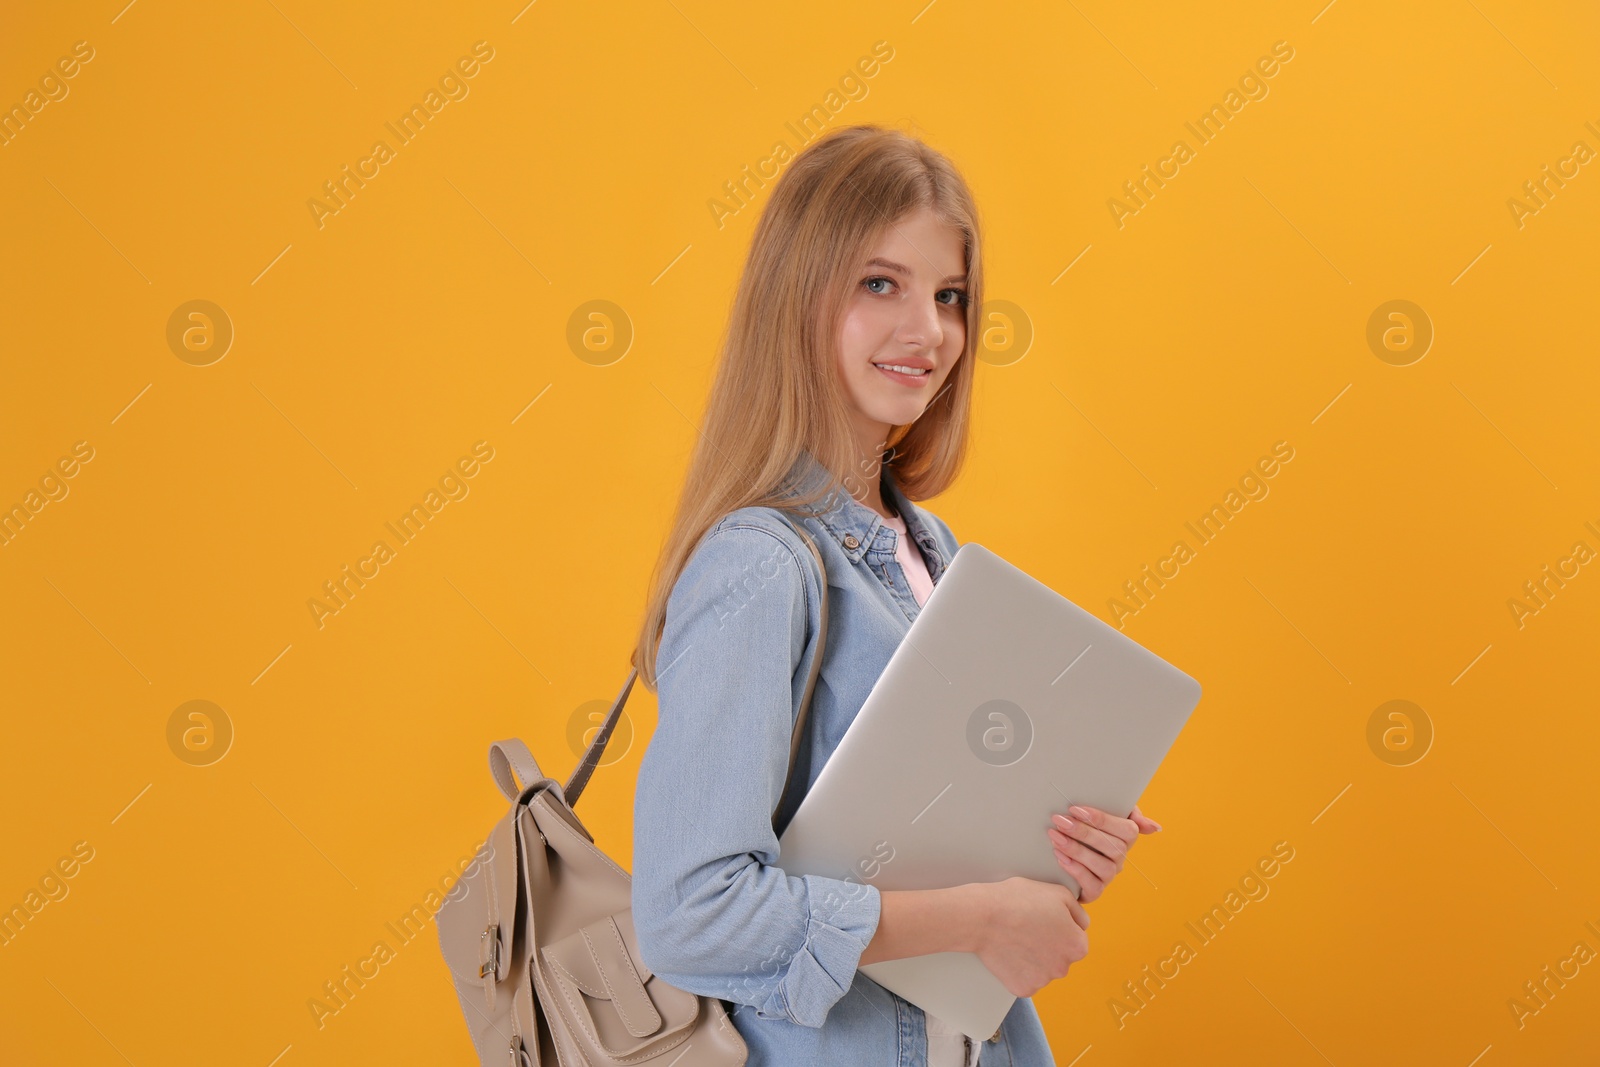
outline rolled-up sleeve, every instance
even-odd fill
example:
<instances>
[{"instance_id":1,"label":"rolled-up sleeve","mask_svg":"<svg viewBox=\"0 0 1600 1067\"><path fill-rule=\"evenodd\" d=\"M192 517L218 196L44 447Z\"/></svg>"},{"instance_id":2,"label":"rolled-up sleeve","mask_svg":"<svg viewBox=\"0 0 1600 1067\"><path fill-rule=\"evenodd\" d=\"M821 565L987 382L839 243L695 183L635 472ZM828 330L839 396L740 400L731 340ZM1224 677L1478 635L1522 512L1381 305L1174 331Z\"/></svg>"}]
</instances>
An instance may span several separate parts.
<instances>
[{"instance_id":1,"label":"rolled-up sleeve","mask_svg":"<svg viewBox=\"0 0 1600 1067\"><path fill-rule=\"evenodd\" d=\"M850 990L860 958L879 925L881 895L872 885L815 875L789 876L778 866L779 846L771 822L787 774L794 715L815 646L808 638L808 616L819 595L798 554L807 552L791 534L723 520L698 546L673 587L657 658L658 723L641 762L635 801L633 916L642 960L661 979L684 990L751 1006L757 1015L820 1028L832 1006Z\"/></svg>"}]
</instances>

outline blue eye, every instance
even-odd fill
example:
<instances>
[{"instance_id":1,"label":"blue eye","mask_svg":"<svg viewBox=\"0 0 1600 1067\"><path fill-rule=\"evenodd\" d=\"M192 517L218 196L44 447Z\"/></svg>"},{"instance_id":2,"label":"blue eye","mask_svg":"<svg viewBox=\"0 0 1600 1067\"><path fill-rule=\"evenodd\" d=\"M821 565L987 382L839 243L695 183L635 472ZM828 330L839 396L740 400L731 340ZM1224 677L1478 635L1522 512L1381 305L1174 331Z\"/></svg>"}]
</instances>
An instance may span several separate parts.
<instances>
[{"instance_id":1,"label":"blue eye","mask_svg":"<svg viewBox=\"0 0 1600 1067\"><path fill-rule=\"evenodd\" d=\"M939 297L954 296L953 300L938 300L938 302L951 307L966 307L968 302L968 295L964 289L956 288L951 288L940 291ZM876 295L886 295L888 290L873 288L874 283L896 284L894 280L885 276L872 276L862 280L861 284Z\"/></svg>"}]
</instances>

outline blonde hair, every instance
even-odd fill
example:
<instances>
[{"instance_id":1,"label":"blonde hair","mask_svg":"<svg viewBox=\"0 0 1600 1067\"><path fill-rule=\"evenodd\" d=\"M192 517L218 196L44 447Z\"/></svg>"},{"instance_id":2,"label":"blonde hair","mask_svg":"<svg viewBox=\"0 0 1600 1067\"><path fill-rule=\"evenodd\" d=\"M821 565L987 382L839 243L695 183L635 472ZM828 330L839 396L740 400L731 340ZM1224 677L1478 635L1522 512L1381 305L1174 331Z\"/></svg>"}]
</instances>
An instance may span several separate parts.
<instances>
[{"instance_id":1,"label":"blonde hair","mask_svg":"<svg viewBox=\"0 0 1600 1067\"><path fill-rule=\"evenodd\" d=\"M656 689L655 659L671 590L703 535L730 512L748 506L802 508L816 503L830 487L802 495L785 495L786 476L804 448L842 485L858 484L857 473L886 462L905 497L914 501L936 496L953 482L964 460L983 292L981 238L975 201L959 172L942 154L899 130L861 124L831 131L797 155L779 180L757 224L722 343L720 359L674 517L653 572L632 662L648 689ZM925 207L964 236L967 295L965 346L940 391L913 424L891 428L884 457L860 457L847 412L849 399L837 372L837 327L857 271L888 226Z\"/></svg>"}]
</instances>

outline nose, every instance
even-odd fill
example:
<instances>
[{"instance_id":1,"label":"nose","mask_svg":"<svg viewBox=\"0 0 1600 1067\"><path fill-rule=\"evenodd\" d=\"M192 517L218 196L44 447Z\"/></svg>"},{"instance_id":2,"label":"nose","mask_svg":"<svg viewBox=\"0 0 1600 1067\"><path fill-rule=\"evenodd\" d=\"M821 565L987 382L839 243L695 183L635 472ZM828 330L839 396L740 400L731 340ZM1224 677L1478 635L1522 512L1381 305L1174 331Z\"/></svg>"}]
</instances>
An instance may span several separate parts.
<instances>
[{"instance_id":1,"label":"nose","mask_svg":"<svg viewBox=\"0 0 1600 1067\"><path fill-rule=\"evenodd\" d=\"M927 297L915 296L907 300L899 336L906 344L928 349L937 349L943 342L944 326L941 321L937 302L930 293Z\"/></svg>"}]
</instances>

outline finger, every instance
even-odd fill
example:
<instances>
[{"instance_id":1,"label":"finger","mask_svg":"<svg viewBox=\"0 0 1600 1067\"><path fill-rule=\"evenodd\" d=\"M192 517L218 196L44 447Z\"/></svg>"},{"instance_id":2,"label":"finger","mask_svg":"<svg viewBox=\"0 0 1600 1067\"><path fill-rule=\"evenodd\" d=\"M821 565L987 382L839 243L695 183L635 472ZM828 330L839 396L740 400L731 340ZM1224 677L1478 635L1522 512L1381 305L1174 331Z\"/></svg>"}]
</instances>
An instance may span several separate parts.
<instances>
[{"instance_id":1,"label":"finger","mask_svg":"<svg viewBox=\"0 0 1600 1067\"><path fill-rule=\"evenodd\" d=\"M1102 894L1108 879L1102 877L1081 862L1057 850L1056 856L1059 865L1078 882L1081 890L1079 900L1090 901L1096 899Z\"/></svg>"},{"instance_id":2,"label":"finger","mask_svg":"<svg viewBox=\"0 0 1600 1067\"><path fill-rule=\"evenodd\" d=\"M1090 919L1087 912L1078 900L1068 896L1065 900L1066 907L1074 920L1081 929L1087 930L1090 924Z\"/></svg>"},{"instance_id":3,"label":"finger","mask_svg":"<svg viewBox=\"0 0 1600 1067\"><path fill-rule=\"evenodd\" d=\"M1130 818L1117 817L1101 809L1080 805L1075 805L1084 815L1077 816L1091 827L1098 829L1126 845L1133 843L1139 835L1138 825Z\"/></svg>"},{"instance_id":4,"label":"finger","mask_svg":"<svg viewBox=\"0 0 1600 1067\"><path fill-rule=\"evenodd\" d=\"M1122 864L1120 860L1107 857L1079 841L1073 839L1053 828L1051 834L1053 845L1058 856L1074 859L1094 872L1102 882L1107 882L1121 870Z\"/></svg>"},{"instance_id":5,"label":"finger","mask_svg":"<svg viewBox=\"0 0 1600 1067\"><path fill-rule=\"evenodd\" d=\"M1131 820L1118 818L1100 810L1073 805L1066 814L1057 813L1052 820L1055 826L1099 852L1113 858L1122 856L1138 835L1138 828Z\"/></svg>"},{"instance_id":6,"label":"finger","mask_svg":"<svg viewBox=\"0 0 1600 1067\"><path fill-rule=\"evenodd\" d=\"M1129 817L1137 824L1140 833L1146 834L1158 832L1162 829L1161 825L1143 814L1136 804Z\"/></svg>"}]
</instances>

